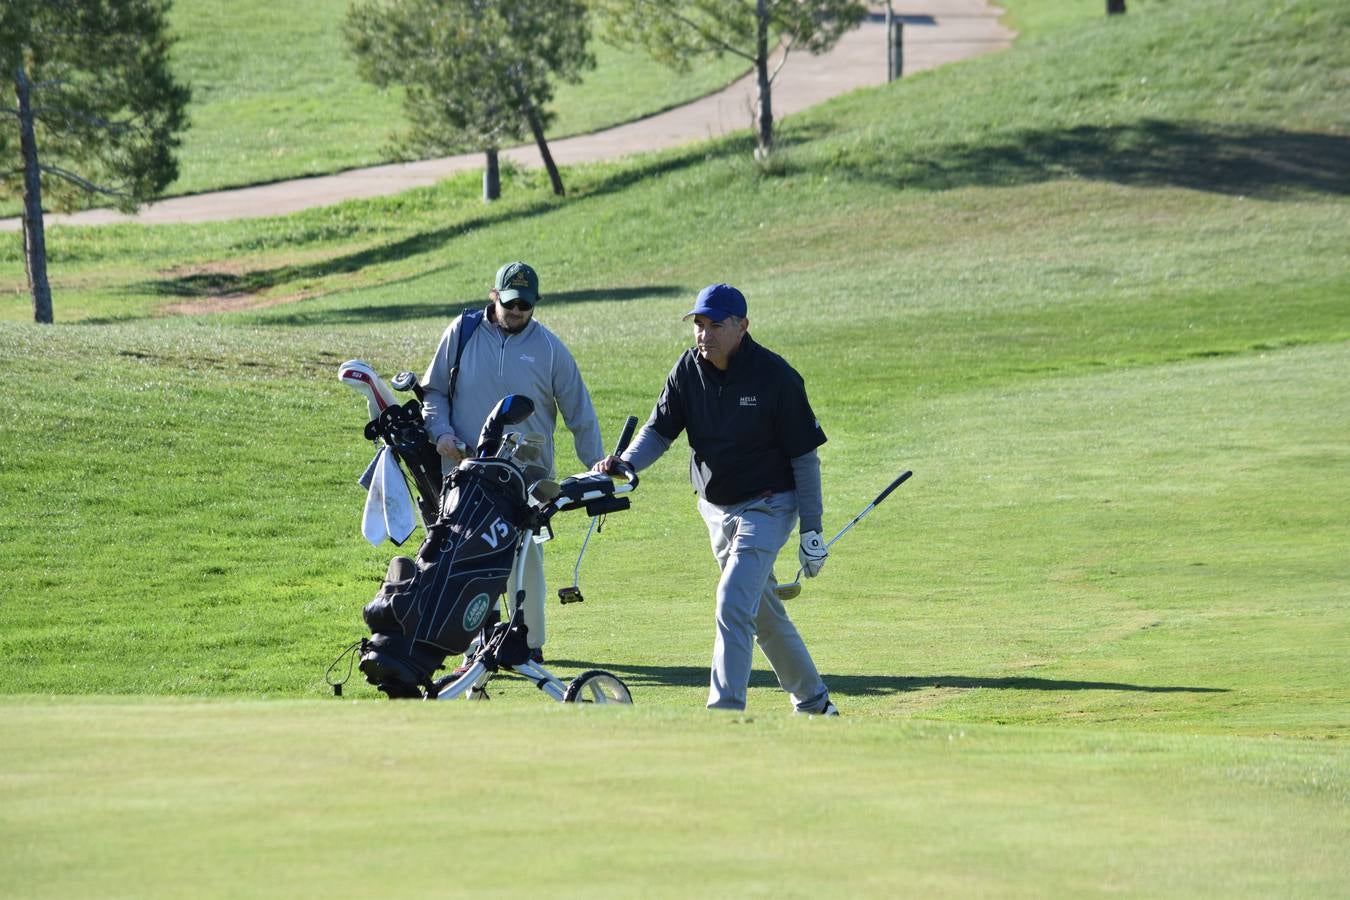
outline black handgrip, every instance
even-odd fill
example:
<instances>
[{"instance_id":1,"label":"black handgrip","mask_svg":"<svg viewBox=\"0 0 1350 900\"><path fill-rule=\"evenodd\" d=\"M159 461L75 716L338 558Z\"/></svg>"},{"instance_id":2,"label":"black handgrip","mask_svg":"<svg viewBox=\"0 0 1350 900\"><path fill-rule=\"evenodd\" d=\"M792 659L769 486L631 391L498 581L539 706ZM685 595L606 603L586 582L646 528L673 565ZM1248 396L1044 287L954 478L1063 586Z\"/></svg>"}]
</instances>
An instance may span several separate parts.
<instances>
[{"instance_id":1,"label":"black handgrip","mask_svg":"<svg viewBox=\"0 0 1350 900\"><path fill-rule=\"evenodd\" d=\"M895 489L911 477L913 473L908 469L899 475L888 487L881 492L873 502L872 506L878 505Z\"/></svg>"},{"instance_id":2,"label":"black handgrip","mask_svg":"<svg viewBox=\"0 0 1350 900\"><path fill-rule=\"evenodd\" d=\"M633 436L638 421L637 417L629 415L627 418L615 449L613 455L617 456L622 454L627 448Z\"/></svg>"}]
</instances>

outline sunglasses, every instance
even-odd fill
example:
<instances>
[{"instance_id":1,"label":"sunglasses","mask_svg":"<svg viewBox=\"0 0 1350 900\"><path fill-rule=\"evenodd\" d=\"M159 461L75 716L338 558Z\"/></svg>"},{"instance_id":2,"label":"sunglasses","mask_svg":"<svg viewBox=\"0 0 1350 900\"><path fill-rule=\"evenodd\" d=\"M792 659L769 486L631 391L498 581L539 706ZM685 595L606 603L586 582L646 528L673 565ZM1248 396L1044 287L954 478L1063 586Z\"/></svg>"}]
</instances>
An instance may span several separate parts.
<instances>
[{"instance_id":1,"label":"sunglasses","mask_svg":"<svg viewBox=\"0 0 1350 900\"><path fill-rule=\"evenodd\" d=\"M527 301L521 298L517 298L510 301L499 301L504 308L508 310L529 311L534 308L534 304Z\"/></svg>"}]
</instances>

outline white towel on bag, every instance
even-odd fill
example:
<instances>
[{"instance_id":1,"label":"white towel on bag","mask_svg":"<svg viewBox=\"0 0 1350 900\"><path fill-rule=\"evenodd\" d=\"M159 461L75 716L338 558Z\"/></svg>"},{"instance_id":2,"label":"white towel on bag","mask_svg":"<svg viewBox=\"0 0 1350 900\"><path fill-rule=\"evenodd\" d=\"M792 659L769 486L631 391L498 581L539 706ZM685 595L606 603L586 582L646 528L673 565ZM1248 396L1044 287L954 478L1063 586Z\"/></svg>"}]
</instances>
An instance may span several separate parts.
<instances>
[{"instance_id":1,"label":"white towel on bag","mask_svg":"<svg viewBox=\"0 0 1350 900\"><path fill-rule=\"evenodd\" d=\"M370 479L362 522L362 534L373 546L377 546L387 538L397 545L401 545L416 528L416 520L413 501L402 473L389 447L380 448L372 465L373 473Z\"/></svg>"}]
</instances>

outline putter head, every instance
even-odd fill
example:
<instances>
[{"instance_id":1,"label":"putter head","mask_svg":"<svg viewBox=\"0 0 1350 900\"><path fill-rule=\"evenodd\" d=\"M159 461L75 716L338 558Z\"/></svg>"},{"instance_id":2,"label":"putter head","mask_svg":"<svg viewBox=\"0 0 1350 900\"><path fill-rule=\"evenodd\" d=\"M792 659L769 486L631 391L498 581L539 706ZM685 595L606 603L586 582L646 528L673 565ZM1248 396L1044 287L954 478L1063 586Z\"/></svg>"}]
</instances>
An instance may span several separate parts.
<instances>
[{"instance_id":1,"label":"putter head","mask_svg":"<svg viewBox=\"0 0 1350 900\"><path fill-rule=\"evenodd\" d=\"M585 600L578 586L571 585L560 588L558 592L559 599L561 604L578 603Z\"/></svg>"},{"instance_id":2,"label":"putter head","mask_svg":"<svg viewBox=\"0 0 1350 900\"><path fill-rule=\"evenodd\" d=\"M791 600L800 595L802 587L800 581L779 585L774 588L775 595L781 600Z\"/></svg>"},{"instance_id":3,"label":"putter head","mask_svg":"<svg viewBox=\"0 0 1350 900\"><path fill-rule=\"evenodd\" d=\"M541 478L533 483L529 491L530 495L540 507L544 506L556 499L562 491L558 482L547 478Z\"/></svg>"}]
</instances>

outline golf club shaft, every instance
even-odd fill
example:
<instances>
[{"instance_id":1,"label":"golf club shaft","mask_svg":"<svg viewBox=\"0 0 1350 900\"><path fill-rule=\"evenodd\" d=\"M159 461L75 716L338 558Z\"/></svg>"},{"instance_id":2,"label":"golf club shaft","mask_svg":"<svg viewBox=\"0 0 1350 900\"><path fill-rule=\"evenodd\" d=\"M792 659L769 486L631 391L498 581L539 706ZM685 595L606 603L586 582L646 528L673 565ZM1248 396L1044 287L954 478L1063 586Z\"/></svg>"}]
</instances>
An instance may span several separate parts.
<instances>
[{"instance_id":1,"label":"golf club shaft","mask_svg":"<svg viewBox=\"0 0 1350 900\"><path fill-rule=\"evenodd\" d=\"M911 477L913 473L909 470L905 470L895 479L864 509L858 514L842 529L826 543L826 549L830 547L874 508L886 499L889 494L896 488Z\"/></svg>"},{"instance_id":2,"label":"golf club shaft","mask_svg":"<svg viewBox=\"0 0 1350 900\"><path fill-rule=\"evenodd\" d=\"M614 455L619 455L626 449L632 438L637 424L637 417L629 415L626 420L617 443ZM579 587L579 569L591 536L596 530L599 519L599 516L593 516L579 552L574 569L573 587Z\"/></svg>"},{"instance_id":3,"label":"golf club shaft","mask_svg":"<svg viewBox=\"0 0 1350 900\"><path fill-rule=\"evenodd\" d=\"M911 470L905 470L899 475L865 508L859 513L842 529L825 544L827 550L858 522L885 499L894 489L910 478L913 474ZM787 587L798 585L805 568L799 568L793 581L787 585L780 585L776 590Z\"/></svg>"},{"instance_id":4,"label":"golf club shaft","mask_svg":"<svg viewBox=\"0 0 1350 900\"><path fill-rule=\"evenodd\" d=\"M578 555L574 570L573 587L579 587L579 570L581 562L592 534L594 533L598 519L598 517L592 517L589 526Z\"/></svg>"}]
</instances>

